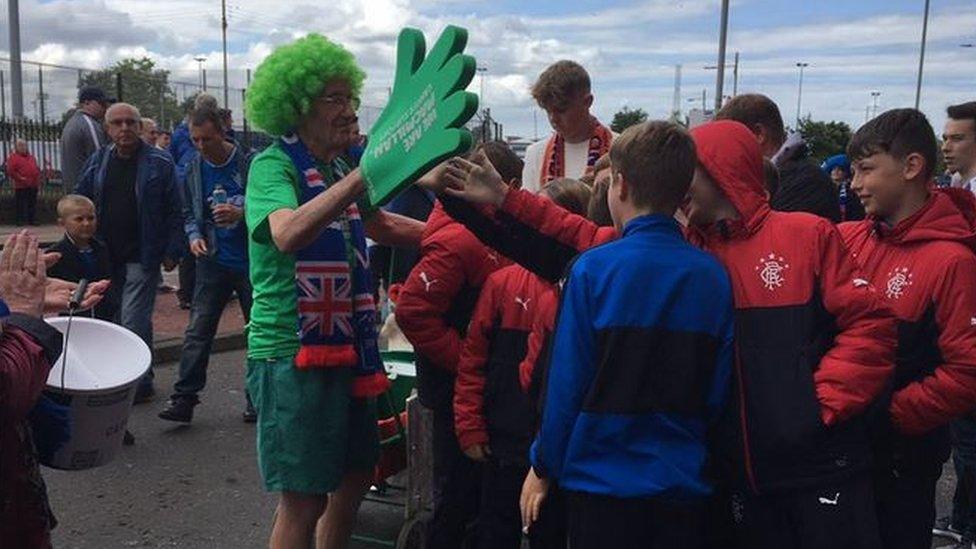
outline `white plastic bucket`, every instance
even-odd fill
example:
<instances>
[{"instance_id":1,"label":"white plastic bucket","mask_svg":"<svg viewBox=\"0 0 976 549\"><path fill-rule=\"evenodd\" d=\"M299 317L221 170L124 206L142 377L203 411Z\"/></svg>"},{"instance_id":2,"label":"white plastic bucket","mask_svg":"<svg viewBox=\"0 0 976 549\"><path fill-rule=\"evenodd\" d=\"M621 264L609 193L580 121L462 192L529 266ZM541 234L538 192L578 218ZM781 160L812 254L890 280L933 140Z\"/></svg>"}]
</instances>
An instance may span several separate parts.
<instances>
[{"instance_id":1,"label":"white plastic bucket","mask_svg":"<svg viewBox=\"0 0 976 549\"><path fill-rule=\"evenodd\" d=\"M71 438L44 464L57 469L76 470L92 468L109 462L121 447L138 382L150 367L151 353L147 345L134 333L116 324L90 318L76 317L71 322L70 335L62 354L51 370L47 382L46 395L57 402L70 408L71 426ZM68 317L53 317L45 320L64 334L68 325ZM64 369L65 355L68 363Z\"/></svg>"}]
</instances>

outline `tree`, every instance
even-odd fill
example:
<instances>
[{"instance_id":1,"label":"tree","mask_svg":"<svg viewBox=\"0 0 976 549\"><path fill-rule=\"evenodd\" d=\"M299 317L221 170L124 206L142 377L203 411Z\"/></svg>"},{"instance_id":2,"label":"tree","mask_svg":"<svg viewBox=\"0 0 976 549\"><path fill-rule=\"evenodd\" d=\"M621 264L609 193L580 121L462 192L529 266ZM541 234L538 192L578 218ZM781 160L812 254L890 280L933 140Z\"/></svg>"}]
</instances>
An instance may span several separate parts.
<instances>
[{"instance_id":1,"label":"tree","mask_svg":"<svg viewBox=\"0 0 976 549\"><path fill-rule=\"evenodd\" d=\"M631 126L645 122L648 118L648 114L642 109L639 108L631 110L628 106L625 106L615 114L611 123L611 128L614 132L621 133L626 129Z\"/></svg>"},{"instance_id":2,"label":"tree","mask_svg":"<svg viewBox=\"0 0 976 549\"><path fill-rule=\"evenodd\" d=\"M846 123L834 121L826 122L814 121L809 116L801 120L799 126L799 131L807 143L812 158L820 162L831 156L845 152L852 135L851 127Z\"/></svg>"},{"instance_id":3,"label":"tree","mask_svg":"<svg viewBox=\"0 0 976 549\"><path fill-rule=\"evenodd\" d=\"M121 100L131 104L138 108L143 116L155 118L160 128L168 128L182 120L183 114L178 104L174 90L168 85L169 71L156 68L153 59L145 57L123 59L106 69L85 74L79 81L79 87L88 86L99 86L110 96L114 96L119 92L117 75L121 75Z\"/></svg>"}]
</instances>

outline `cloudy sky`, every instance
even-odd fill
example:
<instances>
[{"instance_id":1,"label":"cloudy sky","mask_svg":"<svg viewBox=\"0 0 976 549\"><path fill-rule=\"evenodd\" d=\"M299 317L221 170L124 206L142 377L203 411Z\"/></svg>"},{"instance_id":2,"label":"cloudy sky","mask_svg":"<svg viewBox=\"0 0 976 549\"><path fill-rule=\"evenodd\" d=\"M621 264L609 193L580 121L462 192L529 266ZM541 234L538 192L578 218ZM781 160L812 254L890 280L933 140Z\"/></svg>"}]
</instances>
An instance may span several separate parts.
<instances>
[{"instance_id":1,"label":"cloudy sky","mask_svg":"<svg viewBox=\"0 0 976 549\"><path fill-rule=\"evenodd\" d=\"M683 65L681 109L699 106L703 87L712 103L716 73L702 68L717 62L719 0L495 0L491 2L467 0L228 0L230 85L243 86L245 68L253 68L277 45L314 30L351 48L368 72L365 103L382 106L393 72L396 33L405 25L421 28L431 44L444 25L457 24L470 29L469 50L486 69L484 102L510 135L543 136L550 130L543 114L536 111L527 89L547 63L566 57L587 66L594 81L596 115L607 122L624 105L646 109L653 117L666 117L672 109L675 64ZM797 61L809 63L804 76L802 112L817 119L846 121L855 127L863 123L871 91L880 91L879 110L913 104L924 0L733 0L729 24L729 63L735 50L740 52L739 91L759 91L777 100L787 121L797 117ZM220 79L220 1L212 0L20 0L23 59L97 69L125 56L147 55L174 72L174 79L191 83L199 79L194 55L205 54L210 84ZM939 130L948 104L976 99L976 47L964 48L960 44L976 44L976 0L932 0L921 107ZM50 84L45 75L45 87L53 103L67 102L71 85ZM25 73L25 97L36 97L36 67ZM6 8L0 21L0 54L8 57ZM731 92L732 74L727 71L726 94ZM478 93L482 84L477 76L471 90Z\"/></svg>"}]
</instances>

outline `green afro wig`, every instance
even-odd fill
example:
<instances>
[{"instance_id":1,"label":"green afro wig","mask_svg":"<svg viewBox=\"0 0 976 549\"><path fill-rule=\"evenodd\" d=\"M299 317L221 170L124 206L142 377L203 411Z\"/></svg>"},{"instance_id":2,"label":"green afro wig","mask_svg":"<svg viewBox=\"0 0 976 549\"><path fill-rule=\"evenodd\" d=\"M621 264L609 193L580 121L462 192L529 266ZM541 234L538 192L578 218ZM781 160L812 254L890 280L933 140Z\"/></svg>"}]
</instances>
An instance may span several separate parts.
<instances>
[{"instance_id":1,"label":"green afro wig","mask_svg":"<svg viewBox=\"0 0 976 549\"><path fill-rule=\"evenodd\" d=\"M292 43L279 47L260 64L246 93L246 116L255 126L275 136L280 136L295 128L300 119L310 111L313 102L320 94L328 82L338 79L348 82L355 97L359 95L365 75L350 52L319 34L311 34Z\"/></svg>"}]
</instances>

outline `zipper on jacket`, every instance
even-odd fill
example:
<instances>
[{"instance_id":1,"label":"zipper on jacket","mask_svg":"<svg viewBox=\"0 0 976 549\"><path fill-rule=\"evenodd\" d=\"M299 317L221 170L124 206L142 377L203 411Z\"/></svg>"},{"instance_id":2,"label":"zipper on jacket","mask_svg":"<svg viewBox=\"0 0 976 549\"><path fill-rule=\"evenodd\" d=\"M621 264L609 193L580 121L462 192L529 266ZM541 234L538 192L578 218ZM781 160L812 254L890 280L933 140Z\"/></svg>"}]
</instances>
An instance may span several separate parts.
<instances>
[{"instance_id":1,"label":"zipper on jacket","mask_svg":"<svg viewBox=\"0 0 976 549\"><path fill-rule=\"evenodd\" d=\"M746 415L745 383L740 359L738 346L736 344L735 351L735 366L738 380L739 398L739 408L740 424L742 432L744 463L748 483L754 494L759 493L751 460L751 456Z\"/></svg>"}]
</instances>

